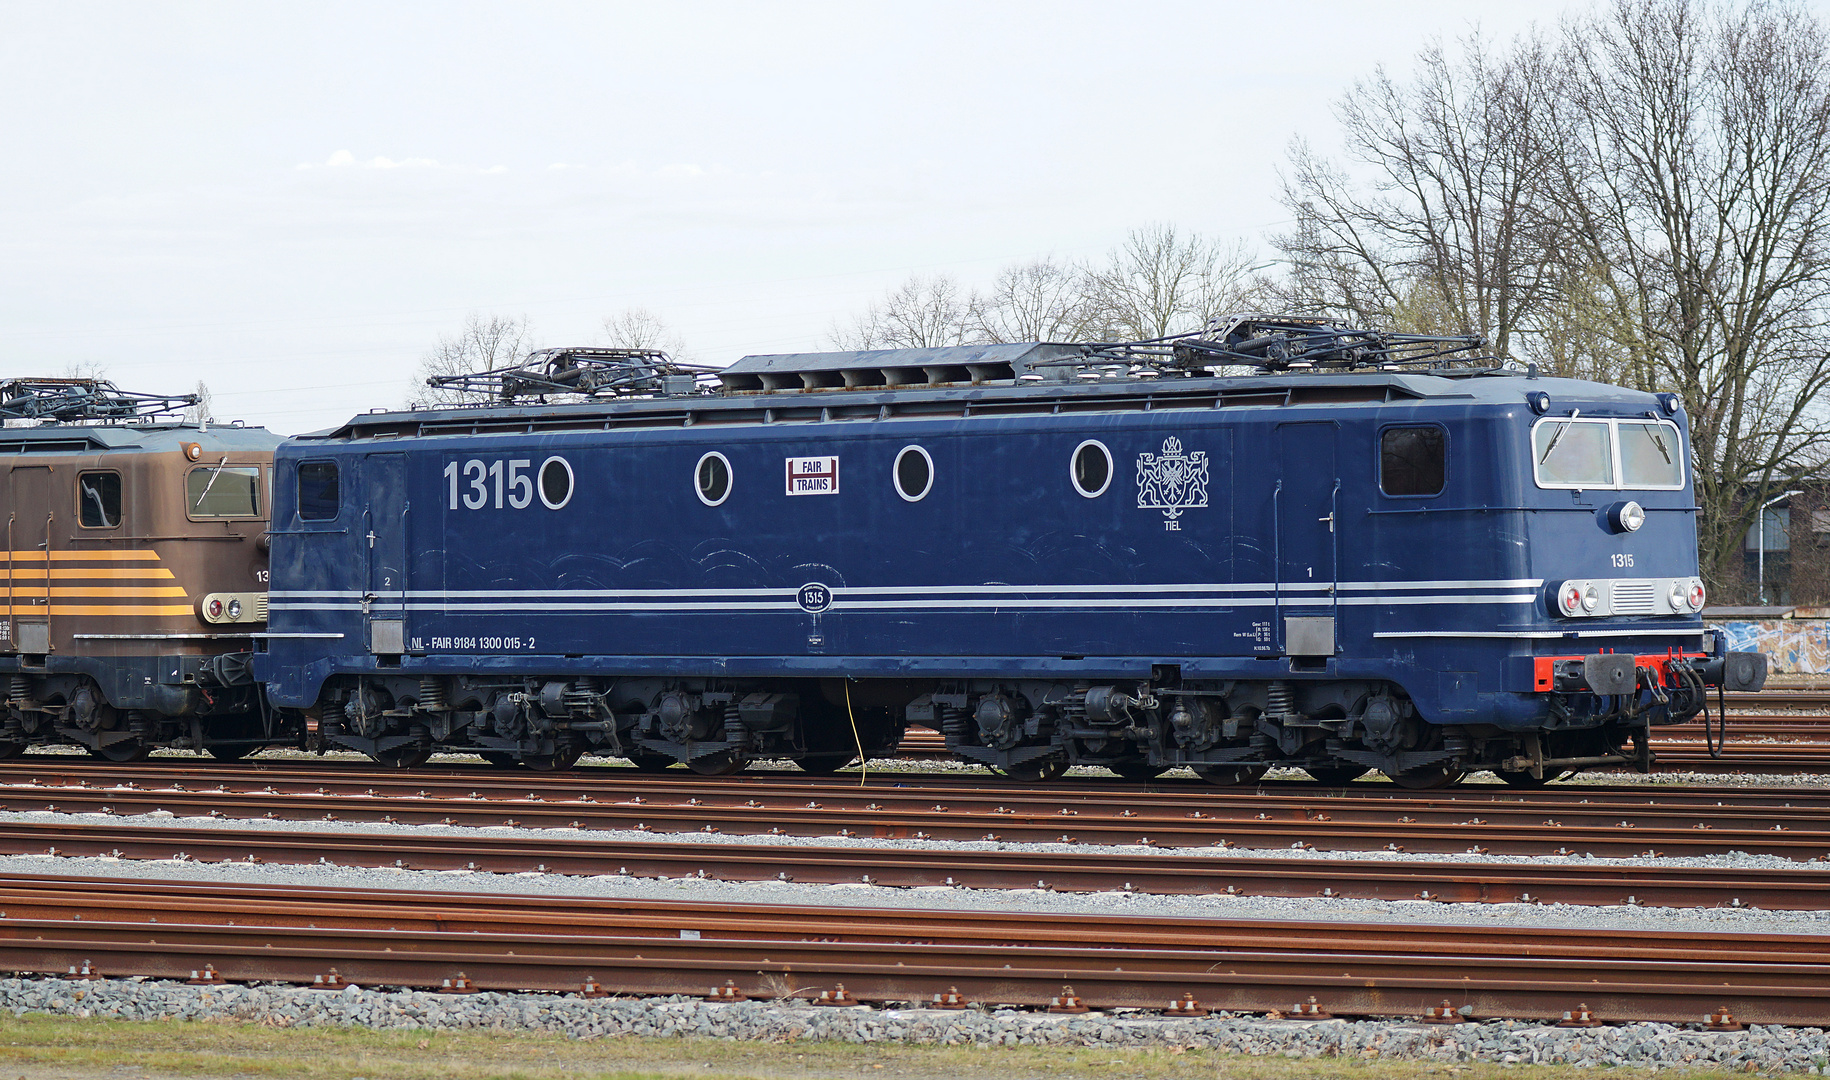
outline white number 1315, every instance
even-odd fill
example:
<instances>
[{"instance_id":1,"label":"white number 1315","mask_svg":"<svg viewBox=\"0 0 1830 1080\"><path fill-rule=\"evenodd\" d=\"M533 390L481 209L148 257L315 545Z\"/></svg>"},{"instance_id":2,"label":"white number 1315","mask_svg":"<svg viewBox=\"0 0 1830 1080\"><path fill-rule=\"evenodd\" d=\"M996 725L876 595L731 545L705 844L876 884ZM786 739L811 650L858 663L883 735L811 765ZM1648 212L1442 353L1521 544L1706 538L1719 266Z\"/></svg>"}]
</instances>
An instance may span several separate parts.
<instances>
[{"instance_id":1,"label":"white number 1315","mask_svg":"<svg viewBox=\"0 0 1830 1080\"><path fill-rule=\"evenodd\" d=\"M506 484L503 460L499 459L486 463L479 459L470 459L461 466L455 461L448 463L444 470L448 491L448 509L457 510L461 501L466 509L477 510L490 505L492 496L494 509L502 509L505 503L515 509L525 509L532 503L534 496L533 478L524 471L532 468L530 459L511 459L506 462Z\"/></svg>"}]
</instances>

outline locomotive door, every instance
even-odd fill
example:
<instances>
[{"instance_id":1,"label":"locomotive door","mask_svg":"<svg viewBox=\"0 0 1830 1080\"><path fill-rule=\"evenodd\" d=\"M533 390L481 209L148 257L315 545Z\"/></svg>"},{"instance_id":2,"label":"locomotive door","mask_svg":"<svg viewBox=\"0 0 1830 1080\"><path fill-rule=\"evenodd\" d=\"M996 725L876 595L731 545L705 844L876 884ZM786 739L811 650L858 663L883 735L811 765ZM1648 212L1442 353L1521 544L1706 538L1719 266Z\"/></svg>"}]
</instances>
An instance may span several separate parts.
<instances>
[{"instance_id":1,"label":"locomotive door","mask_svg":"<svg viewBox=\"0 0 1830 1080\"><path fill-rule=\"evenodd\" d=\"M1336 585L1338 569L1339 481L1336 454L1337 428L1333 422L1298 422L1277 426L1279 474L1275 488L1277 567L1276 594L1277 612L1276 629L1280 651L1291 656L1332 656L1335 652Z\"/></svg>"},{"instance_id":2,"label":"locomotive door","mask_svg":"<svg viewBox=\"0 0 1830 1080\"><path fill-rule=\"evenodd\" d=\"M55 492L53 470L48 466L14 466L10 471L9 495L7 576L8 613L3 621L6 631L0 644L4 651L43 654L49 652L49 566L57 506L62 505Z\"/></svg>"},{"instance_id":3,"label":"locomotive door","mask_svg":"<svg viewBox=\"0 0 1830 1080\"><path fill-rule=\"evenodd\" d=\"M405 618L410 521L410 503L406 497L406 470L404 453L370 454L363 462L363 488L366 494L364 536L367 567L366 591L369 645L371 653L396 655L406 651Z\"/></svg>"}]
</instances>

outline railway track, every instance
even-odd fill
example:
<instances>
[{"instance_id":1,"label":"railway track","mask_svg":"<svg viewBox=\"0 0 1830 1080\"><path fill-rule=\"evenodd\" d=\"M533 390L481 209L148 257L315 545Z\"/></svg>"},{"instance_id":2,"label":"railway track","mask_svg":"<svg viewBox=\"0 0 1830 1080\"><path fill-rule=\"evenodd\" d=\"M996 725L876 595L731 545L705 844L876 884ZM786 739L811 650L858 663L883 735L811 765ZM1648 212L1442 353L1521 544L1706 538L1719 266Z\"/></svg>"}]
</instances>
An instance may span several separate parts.
<instances>
[{"instance_id":1,"label":"railway track","mask_svg":"<svg viewBox=\"0 0 1830 1080\"><path fill-rule=\"evenodd\" d=\"M859 1001L924 1003L953 987L971 1001L1040 1007L1071 988L1090 1007L1162 1007L1187 993L1205 1007L1250 1012L1285 1009L1306 998L1338 1016L1416 1016L1442 1002L1469 1018L1555 1018L1583 1003L1602 1020L1695 1021L1724 1006L1744 1022L1830 1025L1830 938L1806 935L1641 933L1625 939L1616 931L1205 919L1152 919L948 911L755 907L738 915L714 905L351 890L328 896L281 887L14 876L0 877L0 968L61 974L86 963L101 975L182 978L207 968L226 980L308 983L332 973L359 985L577 991L587 983L624 994L704 993L725 985L752 997L806 999L841 985Z\"/></svg>"},{"instance_id":2,"label":"railway track","mask_svg":"<svg viewBox=\"0 0 1830 1080\"><path fill-rule=\"evenodd\" d=\"M1709 772L1757 774L1830 773L1830 715L1786 718L1768 717L1738 717L1730 721L1727 742L1718 754L1710 753L1700 726L1671 729L1653 734L1652 745L1655 757L1653 772ZM940 734L927 729L911 729L898 748L898 757L913 760L937 760L950 758Z\"/></svg>"},{"instance_id":3,"label":"railway track","mask_svg":"<svg viewBox=\"0 0 1830 1080\"><path fill-rule=\"evenodd\" d=\"M274 863L502 873L545 873L736 881L789 881L807 884L866 884L906 888L1032 889L1041 891L1420 900L1444 902L1710 907L1816 910L1830 906L1830 867L1710 871L1658 865L1594 866L1584 862L1489 863L1246 857L1233 858L1160 852L1129 853L794 845L685 842L660 838L631 843L589 838L373 834L95 824L15 823L0 839L0 853L231 863Z\"/></svg>"},{"instance_id":4,"label":"railway track","mask_svg":"<svg viewBox=\"0 0 1830 1080\"><path fill-rule=\"evenodd\" d=\"M1830 689L1813 689L1769 689L1753 693L1729 693L1725 695L1728 704L1737 711L1787 709L1830 709Z\"/></svg>"},{"instance_id":5,"label":"railway track","mask_svg":"<svg viewBox=\"0 0 1830 1080\"><path fill-rule=\"evenodd\" d=\"M1706 855L1734 851L1780 855L1800 861L1830 858L1830 792L1811 789L1672 789L1583 786L1525 791L1492 785L1421 794L1379 784L1333 789L1295 783L1231 791L1194 782L1170 785L1078 784L988 789L929 774L891 775L865 784L790 776L733 778L712 784L609 768L527 780L530 774L452 772L433 776L364 770L270 770L254 773L227 766L166 770L157 776L81 761L44 768L25 760L0 764L0 809L122 816L162 812L179 816L729 834L1202 847L1601 856ZM12 847L0 836L0 850L31 853L25 830L13 830Z\"/></svg>"}]
</instances>

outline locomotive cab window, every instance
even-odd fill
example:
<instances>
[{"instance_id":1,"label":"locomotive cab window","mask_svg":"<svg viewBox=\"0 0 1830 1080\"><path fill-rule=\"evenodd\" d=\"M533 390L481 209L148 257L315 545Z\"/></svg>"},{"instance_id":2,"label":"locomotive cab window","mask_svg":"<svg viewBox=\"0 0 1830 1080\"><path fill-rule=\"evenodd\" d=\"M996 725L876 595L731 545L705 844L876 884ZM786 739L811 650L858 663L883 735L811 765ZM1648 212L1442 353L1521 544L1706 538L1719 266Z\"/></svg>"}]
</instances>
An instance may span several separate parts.
<instances>
[{"instance_id":1,"label":"locomotive cab window","mask_svg":"<svg viewBox=\"0 0 1830 1080\"><path fill-rule=\"evenodd\" d=\"M78 524L84 528L115 528L121 524L122 489L120 474L113 472L85 472L78 475Z\"/></svg>"},{"instance_id":2,"label":"locomotive cab window","mask_svg":"<svg viewBox=\"0 0 1830 1080\"><path fill-rule=\"evenodd\" d=\"M1682 488L1684 479L1683 462L1678 429L1674 425L1642 422L1619 422L1617 430L1623 486L1633 488L1674 489Z\"/></svg>"},{"instance_id":3,"label":"locomotive cab window","mask_svg":"<svg viewBox=\"0 0 1830 1080\"><path fill-rule=\"evenodd\" d=\"M309 521L326 521L335 519L338 515L340 502L340 478L337 463L325 461L300 463L297 470L299 518Z\"/></svg>"},{"instance_id":4,"label":"locomotive cab window","mask_svg":"<svg viewBox=\"0 0 1830 1080\"><path fill-rule=\"evenodd\" d=\"M1579 419L1573 417L1540 419L1531 431L1535 481L1540 488L1681 490L1685 482L1684 451L1680 431L1674 423L1652 420Z\"/></svg>"},{"instance_id":5,"label":"locomotive cab window","mask_svg":"<svg viewBox=\"0 0 1830 1080\"><path fill-rule=\"evenodd\" d=\"M1533 458L1536 479L1540 487L1575 488L1614 488L1614 478L1610 425L1605 421L1578 420L1570 418L1541 420L1533 429Z\"/></svg>"},{"instance_id":6,"label":"locomotive cab window","mask_svg":"<svg viewBox=\"0 0 1830 1080\"><path fill-rule=\"evenodd\" d=\"M261 514L260 469L256 466L214 465L192 469L186 477L186 506L188 515L194 518L256 517Z\"/></svg>"},{"instance_id":7,"label":"locomotive cab window","mask_svg":"<svg viewBox=\"0 0 1830 1080\"><path fill-rule=\"evenodd\" d=\"M1444 489L1446 465L1444 428L1431 425L1387 428L1380 433L1380 484L1382 492L1388 496L1412 497L1440 495Z\"/></svg>"}]
</instances>

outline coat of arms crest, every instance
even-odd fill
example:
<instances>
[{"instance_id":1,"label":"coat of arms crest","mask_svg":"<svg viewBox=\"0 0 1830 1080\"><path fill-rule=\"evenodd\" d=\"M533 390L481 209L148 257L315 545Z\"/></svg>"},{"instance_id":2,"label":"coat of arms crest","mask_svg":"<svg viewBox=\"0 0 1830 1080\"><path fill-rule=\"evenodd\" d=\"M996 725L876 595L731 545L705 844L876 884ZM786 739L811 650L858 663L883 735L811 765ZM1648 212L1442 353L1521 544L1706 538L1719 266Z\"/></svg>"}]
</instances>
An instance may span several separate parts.
<instances>
[{"instance_id":1,"label":"coat of arms crest","mask_svg":"<svg viewBox=\"0 0 1830 1080\"><path fill-rule=\"evenodd\" d=\"M1184 452L1180 440L1172 436L1164 441L1161 454L1141 453L1137 459L1138 507L1164 510L1166 531L1180 531L1179 519L1184 509L1208 506L1209 463L1206 451Z\"/></svg>"}]
</instances>

